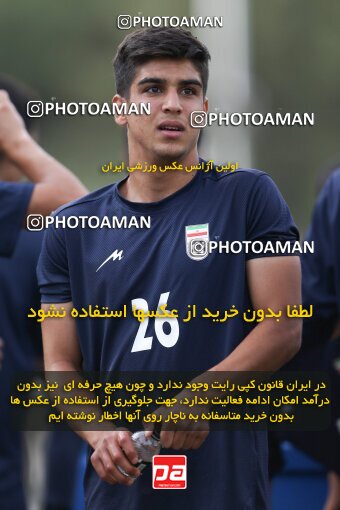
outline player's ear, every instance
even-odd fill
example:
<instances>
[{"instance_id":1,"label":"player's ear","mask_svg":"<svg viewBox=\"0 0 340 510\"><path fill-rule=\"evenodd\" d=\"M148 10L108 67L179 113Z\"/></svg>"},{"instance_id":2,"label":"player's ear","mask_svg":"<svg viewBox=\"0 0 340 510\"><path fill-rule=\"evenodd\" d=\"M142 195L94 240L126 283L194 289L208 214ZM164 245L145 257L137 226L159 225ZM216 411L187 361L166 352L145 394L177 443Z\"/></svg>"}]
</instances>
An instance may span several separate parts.
<instances>
[{"instance_id":1,"label":"player's ear","mask_svg":"<svg viewBox=\"0 0 340 510\"><path fill-rule=\"evenodd\" d=\"M208 99L206 96L203 103L203 111L208 112Z\"/></svg>"},{"instance_id":2,"label":"player's ear","mask_svg":"<svg viewBox=\"0 0 340 510\"><path fill-rule=\"evenodd\" d=\"M127 124L127 119L126 115L122 114L115 114L114 118L117 125L122 126L126 126ZM120 106L128 103L127 99L126 99L118 94L115 94L113 98L112 99L112 103Z\"/></svg>"}]
</instances>

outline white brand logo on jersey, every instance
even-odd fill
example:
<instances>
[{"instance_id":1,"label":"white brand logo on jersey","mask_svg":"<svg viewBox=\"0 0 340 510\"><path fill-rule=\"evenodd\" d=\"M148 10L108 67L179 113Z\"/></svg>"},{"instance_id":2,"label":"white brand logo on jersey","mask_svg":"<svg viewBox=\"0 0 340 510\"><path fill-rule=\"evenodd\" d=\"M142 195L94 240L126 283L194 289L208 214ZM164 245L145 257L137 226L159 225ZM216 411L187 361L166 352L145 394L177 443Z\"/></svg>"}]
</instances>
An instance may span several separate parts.
<instances>
[{"instance_id":1,"label":"white brand logo on jersey","mask_svg":"<svg viewBox=\"0 0 340 510\"><path fill-rule=\"evenodd\" d=\"M114 261L118 259L119 260L121 260L123 256L123 250L118 251L117 248L97 269L96 272L100 269L110 260Z\"/></svg>"}]
</instances>

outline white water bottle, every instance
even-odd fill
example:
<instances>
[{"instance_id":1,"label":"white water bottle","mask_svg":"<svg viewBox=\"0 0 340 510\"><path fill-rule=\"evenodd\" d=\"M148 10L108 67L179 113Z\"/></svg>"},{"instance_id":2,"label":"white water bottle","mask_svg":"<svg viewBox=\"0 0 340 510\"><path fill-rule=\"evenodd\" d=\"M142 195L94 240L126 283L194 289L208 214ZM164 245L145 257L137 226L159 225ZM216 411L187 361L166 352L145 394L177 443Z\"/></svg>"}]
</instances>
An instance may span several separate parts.
<instances>
[{"instance_id":1,"label":"white water bottle","mask_svg":"<svg viewBox=\"0 0 340 510\"><path fill-rule=\"evenodd\" d=\"M138 455L138 461L135 466L141 471L149 464L151 464L153 455L159 454L161 447L160 438L160 434L156 427L151 436L152 437L146 438L145 435L145 431L141 431L135 432L132 436L132 440L137 451Z\"/></svg>"},{"instance_id":2,"label":"white water bottle","mask_svg":"<svg viewBox=\"0 0 340 510\"><path fill-rule=\"evenodd\" d=\"M131 438L134 445L136 449L138 456L138 461L134 466L138 468L141 472L148 465L152 463L153 455L159 454L161 448L160 437L161 423L157 423L150 438L145 438L145 431L138 431L132 434ZM130 476L119 466L117 466L120 472L126 476Z\"/></svg>"}]
</instances>

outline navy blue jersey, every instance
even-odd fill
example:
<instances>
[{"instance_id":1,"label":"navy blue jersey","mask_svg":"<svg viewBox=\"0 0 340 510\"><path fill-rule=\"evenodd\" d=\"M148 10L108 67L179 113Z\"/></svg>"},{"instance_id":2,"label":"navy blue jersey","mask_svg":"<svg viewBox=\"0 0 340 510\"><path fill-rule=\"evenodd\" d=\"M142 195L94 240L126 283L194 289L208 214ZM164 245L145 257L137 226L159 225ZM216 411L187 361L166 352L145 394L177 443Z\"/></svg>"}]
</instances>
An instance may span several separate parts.
<instances>
[{"instance_id":1,"label":"navy blue jersey","mask_svg":"<svg viewBox=\"0 0 340 510\"><path fill-rule=\"evenodd\" d=\"M12 253L21 228L23 227L24 220L33 189L33 184L29 183L15 183L1 182L0 187L0 256L10 256Z\"/></svg>"},{"instance_id":2,"label":"navy blue jersey","mask_svg":"<svg viewBox=\"0 0 340 510\"><path fill-rule=\"evenodd\" d=\"M42 237L42 232L31 232L21 229L13 253L11 257L0 257L0 336L4 341L4 358L0 374L0 490L1 508L19 508L24 510L26 506L23 490L23 454L21 434L13 426L10 414L10 399L12 379L18 371L32 371L38 369L37 358L41 362L42 354L41 327L26 316L31 306L35 308L39 307L39 293L35 270L41 247ZM20 216L22 223L24 210ZM19 184L14 185L20 188Z\"/></svg>"},{"instance_id":3,"label":"navy blue jersey","mask_svg":"<svg viewBox=\"0 0 340 510\"><path fill-rule=\"evenodd\" d=\"M303 324L303 340L302 349L285 368L289 370L306 370L327 372L330 382L332 407L331 412L331 423L327 430L308 432L298 432L285 433L285 438L319 462L329 471L334 471L340 476L340 438L336 425L336 421L339 417L340 401L340 379L335 362L340 354L340 338L329 341L340 316L340 169L330 176L319 195L314 208L311 222L306 235L307 241L314 241L315 249L315 254L303 253L302 258L302 284L304 306L313 305L313 314L311 318L305 318Z\"/></svg>"},{"instance_id":4,"label":"navy blue jersey","mask_svg":"<svg viewBox=\"0 0 340 510\"><path fill-rule=\"evenodd\" d=\"M0 257L0 308L2 312L0 318L0 335L5 341L5 366L9 365L17 370L34 370L34 360L42 357L41 329L38 323L27 317L30 307L35 308L39 307L39 292L35 270L40 252L43 235L43 231L33 232L22 229L11 257Z\"/></svg>"},{"instance_id":5,"label":"navy blue jersey","mask_svg":"<svg viewBox=\"0 0 340 510\"><path fill-rule=\"evenodd\" d=\"M319 196L314 209L311 223L307 232L306 239L315 241L315 254L303 254L302 260L303 280L303 298L304 304L313 305L314 309L312 318L304 321L304 329L303 338L306 345L327 341L331 335L337 320L340 316L340 194L340 170L336 170L327 181Z\"/></svg>"},{"instance_id":6,"label":"navy blue jersey","mask_svg":"<svg viewBox=\"0 0 340 510\"><path fill-rule=\"evenodd\" d=\"M298 234L285 201L269 176L257 170L239 170L233 173L199 172L185 187L157 203L133 203L121 197L118 184L108 186L60 209L57 216L85 216L151 217L151 228L51 229L46 233L38 268L38 277L44 304L72 301L77 309L90 304L117 309L127 306L154 310L167 302L167 309L177 309L180 317L165 327L157 318L140 324L131 314L126 318L110 320L80 319L77 325L84 370L207 370L228 356L249 332L252 326L237 318L227 323L213 323L202 318L183 322L190 304L203 311L205 307L214 310L234 307L243 311L251 306L246 276L246 263L251 254L205 253L205 241L267 240L296 241ZM86 497L87 509L123 508L128 510L175 508L180 504L190 508L219 510L223 508L261 510L267 508L267 438L264 432L211 432L201 449L186 452L188 459L188 486L185 491L151 490L151 473L144 473L132 487L111 486L100 480L89 463L86 476Z\"/></svg>"}]
</instances>

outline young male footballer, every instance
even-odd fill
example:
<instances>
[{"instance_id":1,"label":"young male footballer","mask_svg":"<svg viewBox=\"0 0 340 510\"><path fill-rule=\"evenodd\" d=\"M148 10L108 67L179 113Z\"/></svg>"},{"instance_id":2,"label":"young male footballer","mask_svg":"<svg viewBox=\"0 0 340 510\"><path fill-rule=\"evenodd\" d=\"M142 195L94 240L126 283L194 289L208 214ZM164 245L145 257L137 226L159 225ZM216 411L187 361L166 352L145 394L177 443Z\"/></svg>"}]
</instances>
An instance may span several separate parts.
<instances>
[{"instance_id":1,"label":"young male footballer","mask_svg":"<svg viewBox=\"0 0 340 510\"><path fill-rule=\"evenodd\" d=\"M151 228L49 229L46 234L38 270L43 306L48 309L51 303L64 306L67 311L89 304L120 310L124 305L155 311L163 304L168 310L177 309L180 315L164 328L153 318L140 323L132 316L115 320L74 319L68 315L61 320L46 320L43 324L45 367L46 371L137 371L170 370L190 371L274 371L292 357L300 347L300 321L283 317L279 322L272 318L254 325L238 319L216 324L199 317L191 321L182 321L190 304L215 310L229 308L233 305L239 310L265 308L279 309L300 302L300 265L298 257L273 253L259 254L242 252L238 254L208 253L209 241L297 241L298 233L286 204L271 178L262 171L243 169L230 173L211 171L158 171L174 162L185 168L205 163L199 158L197 146L199 131L190 125L191 111L208 111L207 90L209 53L205 47L186 30L162 27L136 31L128 35L120 45L114 60L117 92L113 100L117 103L151 103L151 115L117 116L115 122L126 128L128 143L128 165L137 169L117 184L107 186L58 210L58 216L151 217ZM193 430L161 431L162 453L187 455L188 482L185 491L152 489L151 470L145 470L141 476L135 465L137 455L129 432L123 430L80 432L91 448L85 478L86 509L163 510L183 507L194 510L263 510L268 508L267 457L267 439L265 431L197 431ZM142 168L157 165L157 172L143 172Z\"/></svg>"}]
</instances>

